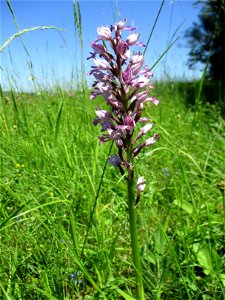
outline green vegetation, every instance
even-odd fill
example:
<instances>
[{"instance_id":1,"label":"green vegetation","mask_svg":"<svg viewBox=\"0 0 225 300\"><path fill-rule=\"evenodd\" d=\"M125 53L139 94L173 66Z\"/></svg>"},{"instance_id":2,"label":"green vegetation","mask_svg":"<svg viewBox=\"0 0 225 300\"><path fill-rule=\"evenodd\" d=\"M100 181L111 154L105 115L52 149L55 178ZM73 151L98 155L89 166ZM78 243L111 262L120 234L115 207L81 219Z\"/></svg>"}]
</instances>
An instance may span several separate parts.
<instances>
[{"instance_id":1,"label":"green vegetation","mask_svg":"<svg viewBox=\"0 0 225 300\"><path fill-rule=\"evenodd\" d=\"M93 126L94 110L100 100L89 101L89 91L85 90L66 93L59 88L52 94L42 91L38 94L12 93L1 95L0 113L0 299L133 299L127 296L135 287L135 280L132 263L129 237L129 227L126 200L126 184L115 169L107 165L83 253L82 249L96 195L111 144L101 146L98 141L99 129ZM154 123L154 131L160 134L160 139L155 146L144 151L137 162L137 170L146 177L148 184L144 192L137 211L140 242L142 251L143 277L147 299L225 299L225 169L224 157L225 149L224 121L215 106L203 106L200 101L197 107L187 108L178 84L174 83L156 84L156 93L161 102L159 107L148 106L146 113Z\"/></svg>"},{"instance_id":2,"label":"green vegetation","mask_svg":"<svg viewBox=\"0 0 225 300\"><path fill-rule=\"evenodd\" d=\"M131 300L135 290L135 277L130 244L126 183L117 170L107 164L107 157L115 148L109 143L102 146L98 142L99 129L92 125L95 107L100 105L100 98L90 102L85 80L83 59L80 68L81 86L74 91L67 92L59 85L54 92L44 91L35 86L38 93L17 93L13 90L4 94L0 88L0 281L0 299L13 300L59 299L66 300L84 299ZM143 277L146 299L169 300L173 299L220 300L225 299L225 153L224 91L222 83L205 82L206 68L200 83L169 82L156 84L155 93L160 101L160 106L148 105L145 113L154 124L154 133L160 133L160 139L155 146L144 150L136 162L137 173L145 176L147 183L137 210L138 227L143 269ZM83 51L80 5L74 1L74 25L78 36L82 59ZM10 1L6 0L18 31L1 47L0 52L16 37L32 30L48 28L36 27L20 31ZM28 66L33 77L32 63L27 49L21 40L28 59ZM163 0L148 41L149 42L164 3ZM164 53L172 46L176 39L174 33L174 39Z\"/></svg>"}]
</instances>

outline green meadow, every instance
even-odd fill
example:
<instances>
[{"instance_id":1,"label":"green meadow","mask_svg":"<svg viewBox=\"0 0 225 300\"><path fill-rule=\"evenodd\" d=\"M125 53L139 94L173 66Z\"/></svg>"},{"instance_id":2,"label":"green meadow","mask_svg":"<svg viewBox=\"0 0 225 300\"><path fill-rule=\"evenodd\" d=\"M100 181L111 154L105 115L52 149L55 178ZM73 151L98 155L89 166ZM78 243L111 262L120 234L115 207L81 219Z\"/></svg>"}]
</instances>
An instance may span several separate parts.
<instances>
[{"instance_id":1,"label":"green meadow","mask_svg":"<svg viewBox=\"0 0 225 300\"><path fill-rule=\"evenodd\" d=\"M134 300L135 288L135 275L130 240L126 182L117 169L108 164L108 157L119 150L110 142L100 145L98 137L101 133L99 128L92 125L96 107L105 108L101 97L90 100L91 91L85 82L83 61L81 64L82 74L76 74L82 84L73 90L66 90L59 83L50 91L38 85L34 93L18 92L11 84L11 90L5 92L0 85L0 300L73 300L77 299ZM145 106L144 114L153 124L151 135L158 133L160 138L154 146L144 148L135 161L135 177L145 176L147 184L137 208L138 237L140 245L144 287L146 299L161 300L225 300L225 144L224 95L217 84L206 82L204 72L200 82L182 82L170 80L154 83L155 87L151 94L161 101L157 107L150 103ZM74 18L83 57L80 10L74 1ZM13 39L29 31L46 28L37 27L16 33ZM24 45L31 72L32 66L28 51ZM159 16L163 2L155 21L150 37ZM10 8L15 24L17 19ZM10 39L3 46L8 47ZM174 40L165 52L174 44Z\"/></svg>"},{"instance_id":2,"label":"green meadow","mask_svg":"<svg viewBox=\"0 0 225 300\"><path fill-rule=\"evenodd\" d=\"M54 93L42 91L33 94L12 92L1 93L0 116L0 149L1 153L0 170L1 179L0 192L0 299L132 299L131 295L135 287L135 281L130 247L126 184L117 170L106 163L108 155L117 149L109 143L100 146L98 139L99 129L92 125L95 107L101 105L103 99L89 100L90 90L84 89L68 93L58 87ZM147 185L137 209L144 284L147 299L225 299L225 242L224 153L225 147L224 120L215 106L199 104L188 108L177 83L156 83L154 92L160 100L160 106L149 105L145 109L145 113L154 124L154 132L160 134L160 139L157 144L143 151L136 163L137 174L145 174Z\"/></svg>"}]
</instances>

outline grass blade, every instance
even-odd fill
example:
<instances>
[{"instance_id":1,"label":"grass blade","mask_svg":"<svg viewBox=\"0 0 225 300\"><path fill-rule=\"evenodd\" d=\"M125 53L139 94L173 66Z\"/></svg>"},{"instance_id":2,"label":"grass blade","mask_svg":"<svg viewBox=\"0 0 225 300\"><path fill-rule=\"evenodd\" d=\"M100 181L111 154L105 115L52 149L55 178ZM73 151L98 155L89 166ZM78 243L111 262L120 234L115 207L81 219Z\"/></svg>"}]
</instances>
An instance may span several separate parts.
<instances>
[{"instance_id":1,"label":"grass blade","mask_svg":"<svg viewBox=\"0 0 225 300\"><path fill-rule=\"evenodd\" d=\"M57 141L59 133L60 127L61 118L63 106L63 103L61 103L59 109L56 120L55 127L55 142Z\"/></svg>"},{"instance_id":2,"label":"grass blade","mask_svg":"<svg viewBox=\"0 0 225 300\"><path fill-rule=\"evenodd\" d=\"M38 27L33 27L21 30L16 33L9 38L7 40L0 48L0 54L15 38L19 37L24 34L32 31L39 30L53 29L62 30L54 26L36 26Z\"/></svg>"},{"instance_id":3,"label":"grass blade","mask_svg":"<svg viewBox=\"0 0 225 300\"><path fill-rule=\"evenodd\" d=\"M146 45L145 49L143 53L144 55L146 51L150 42L151 38L153 33L158 20L160 14L162 9L165 2L165 0L163 0L160 7L155 20L151 31L147 42Z\"/></svg>"}]
</instances>

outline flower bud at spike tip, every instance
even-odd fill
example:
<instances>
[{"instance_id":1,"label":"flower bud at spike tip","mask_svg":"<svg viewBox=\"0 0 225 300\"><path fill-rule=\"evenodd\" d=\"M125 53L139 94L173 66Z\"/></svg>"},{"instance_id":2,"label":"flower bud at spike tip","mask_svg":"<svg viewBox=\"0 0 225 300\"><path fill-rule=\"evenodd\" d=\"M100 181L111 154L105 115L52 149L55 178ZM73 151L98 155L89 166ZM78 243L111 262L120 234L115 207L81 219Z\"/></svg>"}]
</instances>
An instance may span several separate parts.
<instances>
[{"instance_id":1,"label":"flower bud at spike tip","mask_svg":"<svg viewBox=\"0 0 225 300\"><path fill-rule=\"evenodd\" d=\"M126 22L126 17L125 19L121 21L116 24L116 28L119 30L122 30L123 29Z\"/></svg>"}]
</instances>

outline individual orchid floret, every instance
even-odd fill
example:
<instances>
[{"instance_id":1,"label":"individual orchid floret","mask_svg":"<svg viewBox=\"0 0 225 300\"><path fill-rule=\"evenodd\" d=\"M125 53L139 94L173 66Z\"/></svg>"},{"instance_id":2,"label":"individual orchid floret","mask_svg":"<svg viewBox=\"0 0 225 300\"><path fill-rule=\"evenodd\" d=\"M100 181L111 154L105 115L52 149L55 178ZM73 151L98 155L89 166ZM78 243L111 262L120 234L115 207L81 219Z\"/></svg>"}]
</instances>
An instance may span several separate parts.
<instances>
[{"instance_id":1,"label":"individual orchid floret","mask_svg":"<svg viewBox=\"0 0 225 300\"><path fill-rule=\"evenodd\" d=\"M150 69L147 68L145 69L141 71L140 70L140 74L144 76L149 79L151 77L153 77L153 74Z\"/></svg>"},{"instance_id":2,"label":"individual orchid floret","mask_svg":"<svg viewBox=\"0 0 225 300\"><path fill-rule=\"evenodd\" d=\"M124 84L124 85L127 89L130 84L131 87L133 78L132 69L130 67L126 67L128 68L122 73L122 77L121 80ZM127 91L128 93L128 90Z\"/></svg>"},{"instance_id":3,"label":"individual orchid floret","mask_svg":"<svg viewBox=\"0 0 225 300\"><path fill-rule=\"evenodd\" d=\"M95 52L99 54L101 54L105 52L106 50L105 46L102 44L97 44L96 42L92 42L91 45Z\"/></svg>"},{"instance_id":4,"label":"individual orchid floret","mask_svg":"<svg viewBox=\"0 0 225 300\"><path fill-rule=\"evenodd\" d=\"M138 154L144 147L153 145L159 137L158 133L157 135L156 133L153 137L149 138L144 142L138 145L138 146L133 149L132 156L135 157L138 155Z\"/></svg>"},{"instance_id":5,"label":"individual orchid floret","mask_svg":"<svg viewBox=\"0 0 225 300\"><path fill-rule=\"evenodd\" d=\"M131 33L133 34L130 34L126 40L126 43L130 46L132 46L136 44L139 38L140 34L135 33Z\"/></svg>"},{"instance_id":6,"label":"individual orchid floret","mask_svg":"<svg viewBox=\"0 0 225 300\"><path fill-rule=\"evenodd\" d=\"M140 131L141 135L143 135L147 133L148 131L152 129L152 124L150 123L146 124Z\"/></svg>"},{"instance_id":7,"label":"individual orchid floret","mask_svg":"<svg viewBox=\"0 0 225 300\"><path fill-rule=\"evenodd\" d=\"M147 97L149 98L145 98L147 99L143 101L146 102L151 102L155 105L157 106L159 104L159 100L154 97Z\"/></svg>"},{"instance_id":8,"label":"individual orchid floret","mask_svg":"<svg viewBox=\"0 0 225 300\"><path fill-rule=\"evenodd\" d=\"M143 192L144 188L145 190L146 185L146 181L143 176L142 176L138 178L137 183L137 189L139 192Z\"/></svg>"},{"instance_id":9,"label":"individual orchid floret","mask_svg":"<svg viewBox=\"0 0 225 300\"><path fill-rule=\"evenodd\" d=\"M143 65L144 61L144 56L140 53L138 54L137 54L131 57L129 67L130 65L130 67L132 71L133 75L137 75L141 69Z\"/></svg>"},{"instance_id":10,"label":"individual orchid floret","mask_svg":"<svg viewBox=\"0 0 225 300\"><path fill-rule=\"evenodd\" d=\"M130 63L134 65L135 64L136 64L142 63L143 66L144 61L144 57L142 53L141 54L140 52L136 54L131 57L130 62Z\"/></svg>"},{"instance_id":11,"label":"individual orchid floret","mask_svg":"<svg viewBox=\"0 0 225 300\"><path fill-rule=\"evenodd\" d=\"M98 94L97 92L92 92L91 96L90 97L91 100L95 99Z\"/></svg>"},{"instance_id":12,"label":"individual orchid floret","mask_svg":"<svg viewBox=\"0 0 225 300\"><path fill-rule=\"evenodd\" d=\"M125 19L117 23L116 24L115 26L115 30L123 30L126 22L126 17Z\"/></svg>"},{"instance_id":13,"label":"individual orchid floret","mask_svg":"<svg viewBox=\"0 0 225 300\"><path fill-rule=\"evenodd\" d=\"M120 38L121 39L118 39L116 47L117 54L121 55L122 57L123 53L124 55L127 49L128 49L128 45Z\"/></svg>"},{"instance_id":14,"label":"individual orchid floret","mask_svg":"<svg viewBox=\"0 0 225 300\"><path fill-rule=\"evenodd\" d=\"M142 117L139 119L139 123L140 122L144 123L149 121L150 120L146 117Z\"/></svg>"},{"instance_id":15,"label":"individual orchid floret","mask_svg":"<svg viewBox=\"0 0 225 300\"><path fill-rule=\"evenodd\" d=\"M152 129L152 125L153 124L149 123L147 124L142 128L141 129L137 136L135 138L132 142L133 144L142 136L148 132Z\"/></svg>"},{"instance_id":16,"label":"individual orchid floret","mask_svg":"<svg viewBox=\"0 0 225 300\"><path fill-rule=\"evenodd\" d=\"M104 70L102 71L107 70L109 69L109 67L108 63L103 60L97 59L95 57L94 61L99 70Z\"/></svg>"},{"instance_id":17,"label":"individual orchid floret","mask_svg":"<svg viewBox=\"0 0 225 300\"><path fill-rule=\"evenodd\" d=\"M101 39L107 41L111 39L112 37L112 33L109 27L108 27L100 26L102 27L98 27L97 30L98 35L99 33L98 40Z\"/></svg>"},{"instance_id":18,"label":"individual orchid floret","mask_svg":"<svg viewBox=\"0 0 225 300\"><path fill-rule=\"evenodd\" d=\"M112 76L111 76L100 71L98 70L100 69L97 68L93 69L90 73L89 71L89 75L93 75L97 81L98 84L99 81L104 82L106 83L112 79Z\"/></svg>"},{"instance_id":19,"label":"individual orchid floret","mask_svg":"<svg viewBox=\"0 0 225 300\"><path fill-rule=\"evenodd\" d=\"M142 42L137 42L136 45L141 47L145 47L146 45Z\"/></svg>"},{"instance_id":20,"label":"individual orchid floret","mask_svg":"<svg viewBox=\"0 0 225 300\"><path fill-rule=\"evenodd\" d=\"M138 178L137 183L137 195L135 203L135 208L137 207L140 200L141 194L141 192L143 192L146 186L146 181L143 176L142 176Z\"/></svg>"},{"instance_id":21,"label":"individual orchid floret","mask_svg":"<svg viewBox=\"0 0 225 300\"><path fill-rule=\"evenodd\" d=\"M95 126L99 123L105 121L107 121L111 120L112 114L105 110L96 109L96 113L97 117L93 120L93 125L95 125Z\"/></svg>"},{"instance_id":22,"label":"individual orchid floret","mask_svg":"<svg viewBox=\"0 0 225 300\"><path fill-rule=\"evenodd\" d=\"M133 130L135 126L135 122L134 117L130 116L125 116L124 119L124 123L125 124L116 126L117 129L121 129L129 131L132 131Z\"/></svg>"},{"instance_id":23,"label":"individual orchid floret","mask_svg":"<svg viewBox=\"0 0 225 300\"><path fill-rule=\"evenodd\" d=\"M146 145L147 146L153 145L159 137L158 133L157 135L156 133L153 137L149 138L143 143L145 148Z\"/></svg>"},{"instance_id":24,"label":"individual orchid floret","mask_svg":"<svg viewBox=\"0 0 225 300\"><path fill-rule=\"evenodd\" d=\"M112 128L107 128L108 134L104 134L101 136L99 138L101 144L111 140L114 141L115 141L116 145L119 149L124 147L124 136L125 136L124 132L123 132L119 130L115 130Z\"/></svg>"},{"instance_id":25,"label":"individual orchid floret","mask_svg":"<svg viewBox=\"0 0 225 300\"><path fill-rule=\"evenodd\" d=\"M130 58L130 50L128 47L128 49L123 55L123 57L125 60Z\"/></svg>"},{"instance_id":26,"label":"individual orchid floret","mask_svg":"<svg viewBox=\"0 0 225 300\"><path fill-rule=\"evenodd\" d=\"M147 99L149 92L148 90L144 91L143 91L139 93L135 96L137 100L138 104L139 103L143 102Z\"/></svg>"},{"instance_id":27,"label":"individual orchid floret","mask_svg":"<svg viewBox=\"0 0 225 300\"><path fill-rule=\"evenodd\" d=\"M123 140L125 135L123 131L119 130L110 130L112 129L108 130L110 133L111 139L115 141L117 147L119 148L123 148L124 146L124 142Z\"/></svg>"}]
</instances>

